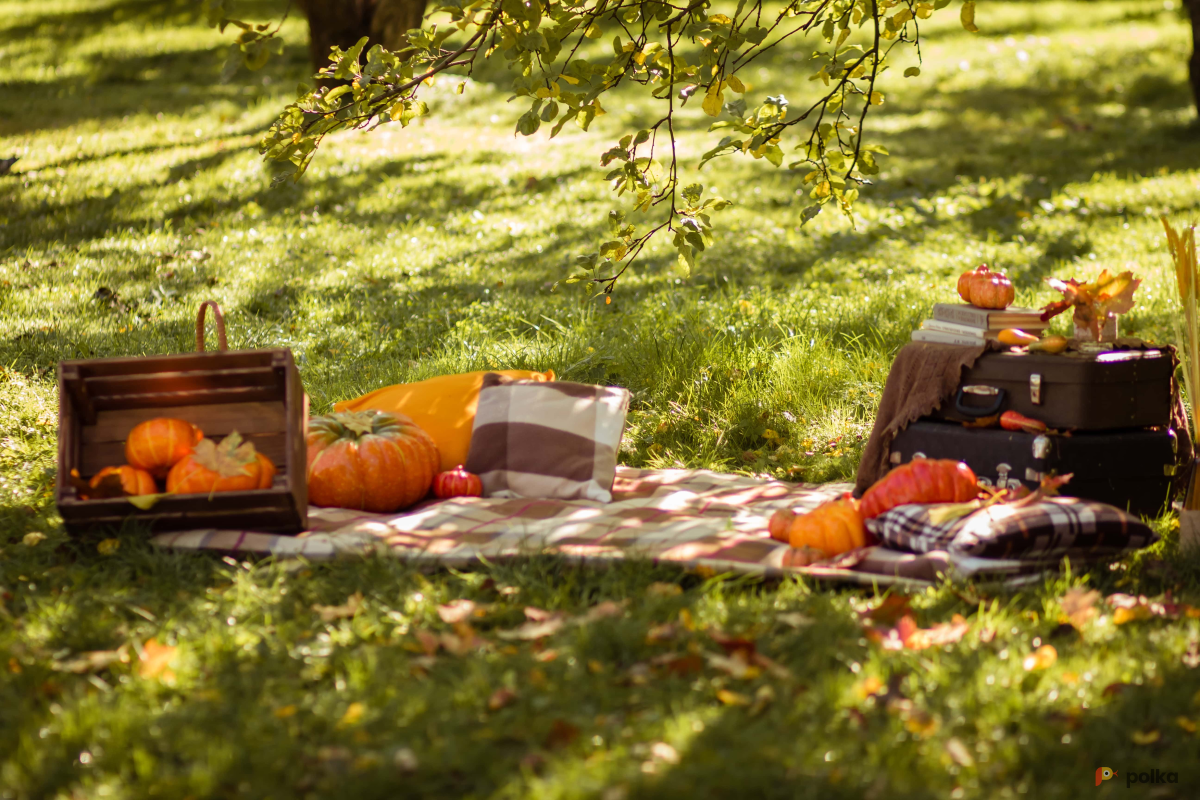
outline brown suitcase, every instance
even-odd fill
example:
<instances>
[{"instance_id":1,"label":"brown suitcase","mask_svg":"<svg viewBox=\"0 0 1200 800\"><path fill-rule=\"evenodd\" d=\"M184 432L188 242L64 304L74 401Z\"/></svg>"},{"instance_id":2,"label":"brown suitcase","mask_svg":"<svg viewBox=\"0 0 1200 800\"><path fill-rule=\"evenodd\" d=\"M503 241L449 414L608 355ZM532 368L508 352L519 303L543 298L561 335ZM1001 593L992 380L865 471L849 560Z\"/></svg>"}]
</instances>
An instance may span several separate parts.
<instances>
[{"instance_id":1,"label":"brown suitcase","mask_svg":"<svg viewBox=\"0 0 1200 800\"><path fill-rule=\"evenodd\" d=\"M935 418L963 422L1012 410L1042 422L1052 429L1096 431L1171 425L1171 383L1177 362L1170 350L1145 350L1118 350L1096 353L1069 352L1056 355L1015 351L985 353L963 374L956 396L934 414Z\"/></svg>"}]
</instances>

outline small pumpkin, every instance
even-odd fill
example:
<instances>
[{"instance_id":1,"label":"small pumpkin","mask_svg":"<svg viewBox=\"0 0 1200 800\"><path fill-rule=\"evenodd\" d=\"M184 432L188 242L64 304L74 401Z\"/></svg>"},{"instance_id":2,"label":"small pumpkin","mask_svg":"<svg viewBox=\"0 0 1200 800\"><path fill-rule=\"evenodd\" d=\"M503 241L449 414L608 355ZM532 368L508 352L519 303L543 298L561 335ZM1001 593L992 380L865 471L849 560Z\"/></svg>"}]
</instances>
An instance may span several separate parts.
<instances>
[{"instance_id":1,"label":"small pumpkin","mask_svg":"<svg viewBox=\"0 0 1200 800\"><path fill-rule=\"evenodd\" d=\"M897 506L915 503L938 503L965 502L975 498L978 493L978 486L975 474L965 463L949 459L917 459L892 470L868 489L860 500L863 519L871 519Z\"/></svg>"},{"instance_id":2,"label":"small pumpkin","mask_svg":"<svg viewBox=\"0 0 1200 800\"><path fill-rule=\"evenodd\" d=\"M480 497L484 493L480 477L473 473L466 471L461 464L452 469L438 473L434 479L433 486L434 495L440 499L455 497Z\"/></svg>"},{"instance_id":3,"label":"small pumpkin","mask_svg":"<svg viewBox=\"0 0 1200 800\"><path fill-rule=\"evenodd\" d=\"M963 300L977 307L987 309L1003 309L1012 304L1015 298L1015 289L1010 279L1002 273L992 271L984 264L973 270L967 271L960 276L957 286L958 293Z\"/></svg>"},{"instance_id":4,"label":"small pumpkin","mask_svg":"<svg viewBox=\"0 0 1200 800\"><path fill-rule=\"evenodd\" d=\"M770 527L772 538L778 538L785 523L788 543L794 548L810 548L820 552L827 558L867 545L872 541L865 528L858 502L847 492L840 498L825 503L810 512L799 514L784 509L773 515Z\"/></svg>"},{"instance_id":5,"label":"small pumpkin","mask_svg":"<svg viewBox=\"0 0 1200 800\"><path fill-rule=\"evenodd\" d=\"M335 413L310 420L307 442L308 496L313 505L350 508L382 513L390 512L413 505L428 493L440 466L440 457L433 439L406 416L375 411Z\"/></svg>"},{"instance_id":6,"label":"small pumpkin","mask_svg":"<svg viewBox=\"0 0 1200 800\"><path fill-rule=\"evenodd\" d=\"M115 475L119 477L121 487L127 495L144 495L157 493L157 485L150 473L142 469L128 465L105 467L92 477L88 485L93 489L98 488L103 480L110 475Z\"/></svg>"},{"instance_id":7,"label":"small pumpkin","mask_svg":"<svg viewBox=\"0 0 1200 800\"><path fill-rule=\"evenodd\" d=\"M193 447L203 439L204 435L201 429L184 420L174 418L160 417L144 421L133 428L128 435L125 444L126 460L130 466L145 470L155 477L164 478L172 467L190 453Z\"/></svg>"},{"instance_id":8,"label":"small pumpkin","mask_svg":"<svg viewBox=\"0 0 1200 800\"><path fill-rule=\"evenodd\" d=\"M252 443L243 441L241 436L234 430L218 444L209 439L203 439L197 443L189 454L173 466L167 476L166 488L169 493L188 494L254 490L269 487L276 468L267 457L257 452Z\"/></svg>"}]
</instances>

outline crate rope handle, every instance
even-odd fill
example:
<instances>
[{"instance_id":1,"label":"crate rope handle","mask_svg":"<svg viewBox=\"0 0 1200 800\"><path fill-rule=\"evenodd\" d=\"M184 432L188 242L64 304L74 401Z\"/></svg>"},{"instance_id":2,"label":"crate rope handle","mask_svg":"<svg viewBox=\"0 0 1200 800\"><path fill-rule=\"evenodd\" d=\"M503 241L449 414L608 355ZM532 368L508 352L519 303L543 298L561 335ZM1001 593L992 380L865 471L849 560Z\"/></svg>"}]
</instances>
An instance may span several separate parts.
<instances>
[{"instance_id":1,"label":"crate rope handle","mask_svg":"<svg viewBox=\"0 0 1200 800\"><path fill-rule=\"evenodd\" d=\"M198 352L205 352L205 336L204 332L206 308L211 305L217 330L218 344L219 351L227 351L228 347L223 314L218 304L214 301L203 301L199 307L196 324L196 348Z\"/></svg>"}]
</instances>

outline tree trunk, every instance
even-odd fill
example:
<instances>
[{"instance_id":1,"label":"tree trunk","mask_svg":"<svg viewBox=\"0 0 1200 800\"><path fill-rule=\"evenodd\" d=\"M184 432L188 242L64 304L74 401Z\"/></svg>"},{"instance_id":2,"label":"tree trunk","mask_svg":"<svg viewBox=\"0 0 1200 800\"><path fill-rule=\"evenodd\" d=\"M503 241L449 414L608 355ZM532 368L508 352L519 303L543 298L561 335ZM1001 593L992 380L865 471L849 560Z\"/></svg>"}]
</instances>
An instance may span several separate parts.
<instances>
[{"instance_id":1,"label":"tree trunk","mask_svg":"<svg viewBox=\"0 0 1200 800\"><path fill-rule=\"evenodd\" d=\"M298 4L308 19L310 35L309 48L314 71L328 65L330 49L335 46L346 50L364 36L369 38L368 48L377 43L391 50L400 49L407 44L406 34L409 29L421 27L427 0L299 0Z\"/></svg>"},{"instance_id":2,"label":"tree trunk","mask_svg":"<svg viewBox=\"0 0 1200 800\"><path fill-rule=\"evenodd\" d=\"M1198 112L1200 112L1200 0L1184 0L1190 18L1193 41L1193 51L1189 60L1189 74L1194 103Z\"/></svg>"}]
</instances>

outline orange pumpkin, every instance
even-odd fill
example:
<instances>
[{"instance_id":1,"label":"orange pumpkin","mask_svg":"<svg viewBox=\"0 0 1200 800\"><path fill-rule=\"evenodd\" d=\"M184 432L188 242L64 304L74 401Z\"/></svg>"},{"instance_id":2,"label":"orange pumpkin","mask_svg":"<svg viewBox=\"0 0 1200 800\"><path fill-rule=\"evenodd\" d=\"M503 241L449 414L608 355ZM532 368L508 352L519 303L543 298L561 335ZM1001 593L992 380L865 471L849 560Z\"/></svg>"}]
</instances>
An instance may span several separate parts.
<instances>
[{"instance_id":1,"label":"orange pumpkin","mask_svg":"<svg viewBox=\"0 0 1200 800\"><path fill-rule=\"evenodd\" d=\"M255 490L268 487L275 471L274 464L266 457L256 451L252 443L242 441L242 437L235 431L228 435L218 445L209 439L202 439L185 458L176 463L167 476L166 488L169 493L184 494ZM264 474L269 472L264 481Z\"/></svg>"},{"instance_id":2,"label":"orange pumpkin","mask_svg":"<svg viewBox=\"0 0 1200 800\"><path fill-rule=\"evenodd\" d=\"M464 469L461 464L453 469L441 472L436 475L433 485L434 496L441 499L460 496L475 497L482 496L483 492L482 482L479 476Z\"/></svg>"},{"instance_id":3,"label":"orange pumpkin","mask_svg":"<svg viewBox=\"0 0 1200 800\"><path fill-rule=\"evenodd\" d=\"M897 506L916 503L940 503L965 502L974 499L979 491L975 474L965 463L947 459L918 459L894 469L869 488L860 500L863 519L871 519Z\"/></svg>"},{"instance_id":4,"label":"orange pumpkin","mask_svg":"<svg viewBox=\"0 0 1200 800\"><path fill-rule=\"evenodd\" d=\"M91 479L89 484L93 489L98 487L105 478L111 475L118 475L122 489L129 495L144 495L157 493L157 486L153 477L147 471L128 465L104 467Z\"/></svg>"},{"instance_id":5,"label":"orange pumpkin","mask_svg":"<svg viewBox=\"0 0 1200 800\"><path fill-rule=\"evenodd\" d=\"M957 286L958 293L963 300L979 308L992 309L1005 309L1015 300L1015 289L1010 279L1002 273L992 271L985 265L980 265L977 269L963 273L960 277Z\"/></svg>"},{"instance_id":6,"label":"orange pumpkin","mask_svg":"<svg viewBox=\"0 0 1200 800\"><path fill-rule=\"evenodd\" d=\"M820 551L828 558L869 544L872 540L866 531L858 502L847 492L841 498L827 502L810 512L798 514L784 508L773 515L769 529L773 538L781 538L782 528L786 524L787 542L794 548L810 548Z\"/></svg>"},{"instance_id":7,"label":"orange pumpkin","mask_svg":"<svg viewBox=\"0 0 1200 800\"><path fill-rule=\"evenodd\" d=\"M310 420L307 447L309 500L313 505L349 508L384 513L408 507L425 497L440 466L440 458L434 440L406 416L372 411L335 413Z\"/></svg>"},{"instance_id":8,"label":"orange pumpkin","mask_svg":"<svg viewBox=\"0 0 1200 800\"><path fill-rule=\"evenodd\" d=\"M125 445L125 456L129 465L145 470L155 477L165 477L172 467L190 453L193 447L203 439L203 431L185 420L162 417L151 419L138 424L128 434Z\"/></svg>"}]
</instances>

